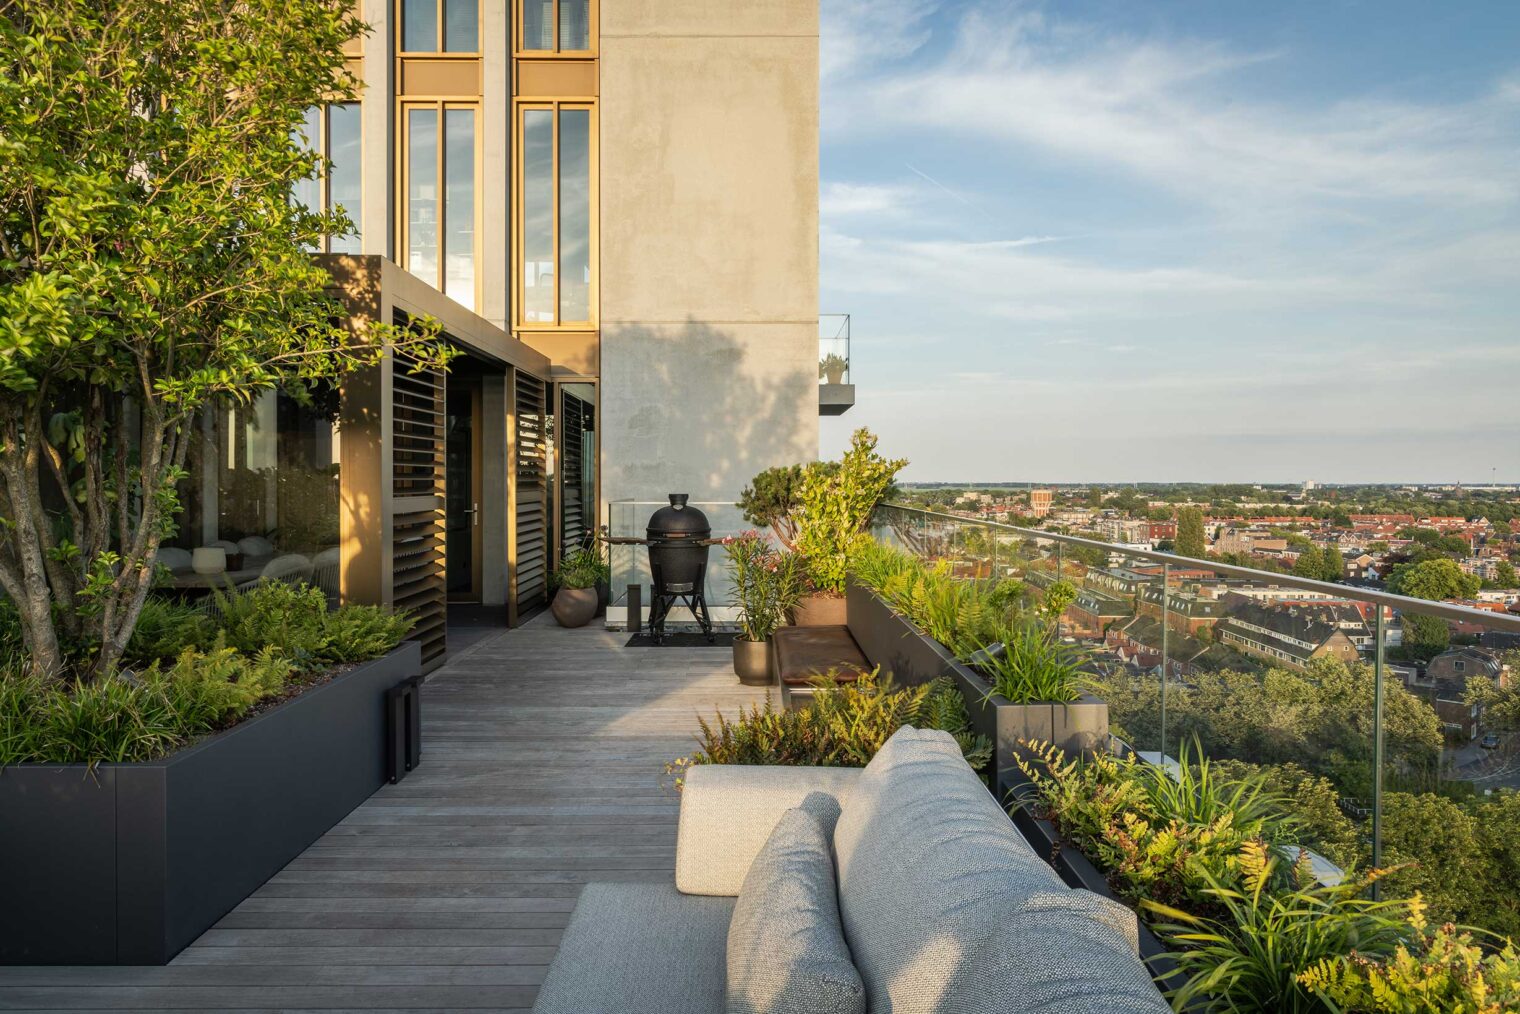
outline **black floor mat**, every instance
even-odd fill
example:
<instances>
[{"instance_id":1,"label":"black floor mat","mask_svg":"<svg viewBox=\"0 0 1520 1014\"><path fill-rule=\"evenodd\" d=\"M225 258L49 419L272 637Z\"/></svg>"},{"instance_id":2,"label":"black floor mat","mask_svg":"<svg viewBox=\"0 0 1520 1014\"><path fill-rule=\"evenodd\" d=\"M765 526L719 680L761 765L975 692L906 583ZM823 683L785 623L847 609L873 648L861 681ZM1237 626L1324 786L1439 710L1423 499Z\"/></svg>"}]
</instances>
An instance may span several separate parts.
<instances>
[{"instance_id":1,"label":"black floor mat","mask_svg":"<svg viewBox=\"0 0 1520 1014\"><path fill-rule=\"evenodd\" d=\"M720 647L731 646L733 635L715 632L712 642L699 632L669 631L664 634L661 644L656 645L647 630L633 634L624 646L629 647L674 647L681 648L704 647Z\"/></svg>"}]
</instances>

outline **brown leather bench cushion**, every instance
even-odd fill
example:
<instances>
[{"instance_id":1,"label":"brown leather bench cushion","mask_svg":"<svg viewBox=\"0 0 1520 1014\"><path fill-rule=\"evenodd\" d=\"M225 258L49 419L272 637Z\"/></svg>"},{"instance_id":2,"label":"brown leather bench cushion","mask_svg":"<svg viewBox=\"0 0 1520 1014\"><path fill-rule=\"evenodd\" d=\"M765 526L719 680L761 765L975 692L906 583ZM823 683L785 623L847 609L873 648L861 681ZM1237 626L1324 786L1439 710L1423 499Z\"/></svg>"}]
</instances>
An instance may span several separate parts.
<instances>
[{"instance_id":1,"label":"brown leather bench cushion","mask_svg":"<svg viewBox=\"0 0 1520 1014\"><path fill-rule=\"evenodd\" d=\"M807 686L818 676L836 669L835 680L841 683L853 682L861 675L869 672L871 667L845 625L831 626L788 626L776 631L773 642L777 670L781 683L791 686Z\"/></svg>"}]
</instances>

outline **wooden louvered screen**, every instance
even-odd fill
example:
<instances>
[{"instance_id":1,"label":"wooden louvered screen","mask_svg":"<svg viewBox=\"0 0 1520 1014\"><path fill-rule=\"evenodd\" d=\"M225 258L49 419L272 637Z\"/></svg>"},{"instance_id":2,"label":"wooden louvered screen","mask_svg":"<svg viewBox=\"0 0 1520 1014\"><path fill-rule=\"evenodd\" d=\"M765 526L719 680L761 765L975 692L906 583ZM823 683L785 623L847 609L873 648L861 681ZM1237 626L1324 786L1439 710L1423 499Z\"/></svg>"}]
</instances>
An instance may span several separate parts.
<instances>
[{"instance_id":1,"label":"wooden louvered screen","mask_svg":"<svg viewBox=\"0 0 1520 1014\"><path fill-rule=\"evenodd\" d=\"M546 513L547 493L546 387L545 382L522 371L515 371L515 446L516 514L515 596L519 613L545 602L548 576Z\"/></svg>"},{"instance_id":2,"label":"wooden louvered screen","mask_svg":"<svg viewBox=\"0 0 1520 1014\"><path fill-rule=\"evenodd\" d=\"M391 533L394 607L410 611L417 621L410 637L421 642L424 665L445 655L446 595L444 541L444 376L438 371L411 372L399 362L393 370L393 430L392 457L394 510Z\"/></svg>"},{"instance_id":3,"label":"wooden louvered screen","mask_svg":"<svg viewBox=\"0 0 1520 1014\"><path fill-rule=\"evenodd\" d=\"M557 433L562 446L561 453L560 502L561 506L561 554L567 553L582 546L588 533L586 496L584 486L587 453L585 435L589 422L590 405L567 391L563 396L562 410Z\"/></svg>"}]
</instances>

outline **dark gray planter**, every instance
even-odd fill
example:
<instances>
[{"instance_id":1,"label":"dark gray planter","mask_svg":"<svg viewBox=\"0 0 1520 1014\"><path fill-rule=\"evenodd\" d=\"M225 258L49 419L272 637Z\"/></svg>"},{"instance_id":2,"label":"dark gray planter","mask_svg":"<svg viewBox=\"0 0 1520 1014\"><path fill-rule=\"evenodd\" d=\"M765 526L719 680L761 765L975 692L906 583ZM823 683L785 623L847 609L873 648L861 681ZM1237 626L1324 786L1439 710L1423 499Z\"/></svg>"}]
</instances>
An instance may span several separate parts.
<instances>
[{"instance_id":1,"label":"dark gray planter","mask_svg":"<svg viewBox=\"0 0 1520 1014\"><path fill-rule=\"evenodd\" d=\"M18 765L0 771L0 891L5 915L0 921L0 964L164 964L385 783L385 690L421 672L420 645L408 641L384 657L369 662L262 715L156 762L99 765L92 773L85 765Z\"/></svg>"},{"instance_id":2,"label":"dark gray planter","mask_svg":"<svg viewBox=\"0 0 1520 1014\"><path fill-rule=\"evenodd\" d=\"M995 743L994 784L1000 797L1011 773L1017 773L1016 756L1020 753L1019 740L1052 742L1071 756L1090 755L1108 747L1107 703L1086 693L1078 701L1017 704L991 691L990 684L974 671L958 662L947 648L922 633L871 590L851 580L847 590L850 631L871 663L891 675L895 685L918 685L942 675L953 677L966 700L973 730Z\"/></svg>"}]
</instances>

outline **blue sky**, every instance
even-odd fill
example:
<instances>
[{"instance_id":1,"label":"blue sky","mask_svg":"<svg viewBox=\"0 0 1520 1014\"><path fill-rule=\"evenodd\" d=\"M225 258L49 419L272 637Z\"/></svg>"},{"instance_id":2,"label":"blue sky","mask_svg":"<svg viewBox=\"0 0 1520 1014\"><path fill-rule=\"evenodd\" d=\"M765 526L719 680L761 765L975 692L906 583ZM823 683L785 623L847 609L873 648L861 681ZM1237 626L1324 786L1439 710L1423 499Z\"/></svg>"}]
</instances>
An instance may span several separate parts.
<instances>
[{"instance_id":1,"label":"blue sky","mask_svg":"<svg viewBox=\"0 0 1520 1014\"><path fill-rule=\"evenodd\" d=\"M856 408L822 424L822 451L832 457L859 425L880 433L885 451L910 458L908 480L1135 481L1520 481L1520 2L1093 0L1063 3L822 0L821 311L853 314Z\"/></svg>"}]
</instances>

